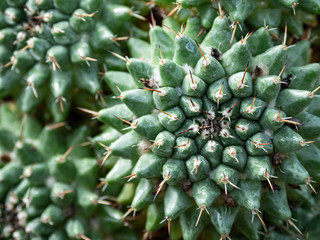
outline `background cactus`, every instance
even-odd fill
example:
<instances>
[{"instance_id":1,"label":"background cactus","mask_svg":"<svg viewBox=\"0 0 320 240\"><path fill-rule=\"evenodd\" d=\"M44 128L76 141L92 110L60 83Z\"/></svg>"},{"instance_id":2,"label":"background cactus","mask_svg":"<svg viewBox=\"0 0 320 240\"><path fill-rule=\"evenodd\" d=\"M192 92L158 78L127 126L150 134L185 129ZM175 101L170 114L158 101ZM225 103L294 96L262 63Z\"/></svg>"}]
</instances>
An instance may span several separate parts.
<instances>
[{"instance_id":1,"label":"background cactus","mask_svg":"<svg viewBox=\"0 0 320 240\"><path fill-rule=\"evenodd\" d=\"M7 0L0 3L0 8L4 14L0 16L0 42L2 70L0 78L0 97L5 101L13 99L18 103L1 104L0 109L0 198L2 205L1 237L7 239L102 239L109 237L116 239L137 239L142 236L163 239L170 235L171 239L276 239L317 238L319 216L317 194L319 174L318 162L320 152L318 141L320 132L319 91L320 65L309 61L318 57L311 52L311 44L317 45L317 15L320 11L319 1L236 1L180 0L174 4L165 0L144 1L46 0ZM80 116L76 107L98 119L90 122L85 115ZM150 19L149 34L142 20ZM21 78L26 80L27 88L21 84ZM111 92L114 97L102 95ZM50 121L56 123L42 126Z\"/></svg>"}]
</instances>

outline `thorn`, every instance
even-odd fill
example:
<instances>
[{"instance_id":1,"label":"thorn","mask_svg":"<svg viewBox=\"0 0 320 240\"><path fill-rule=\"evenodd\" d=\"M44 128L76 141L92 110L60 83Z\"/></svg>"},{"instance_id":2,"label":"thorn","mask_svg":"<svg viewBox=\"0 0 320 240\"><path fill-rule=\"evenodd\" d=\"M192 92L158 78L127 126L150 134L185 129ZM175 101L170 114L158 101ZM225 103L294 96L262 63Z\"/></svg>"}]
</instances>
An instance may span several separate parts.
<instances>
[{"instance_id":1,"label":"thorn","mask_svg":"<svg viewBox=\"0 0 320 240\"><path fill-rule=\"evenodd\" d=\"M197 45L197 46L201 53L205 61L206 63L207 61L207 60L203 52L200 47L199 43L196 41L195 41ZM191 75L191 72L190 73Z\"/></svg>"},{"instance_id":2,"label":"thorn","mask_svg":"<svg viewBox=\"0 0 320 240\"><path fill-rule=\"evenodd\" d=\"M75 16L85 22L86 22L85 16L86 17L87 17L91 18L95 16L98 12L99 11L96 11L90 14L86 13L82 14L74 13L74 17Z\"/></svg>"},{"instance_id":3,"label":"thorn","mask_svg":"<svg viewBox=\"0 0 320 240\"><path fill-rule=\"evenodd\" d=\"M66 99L64 97L60 96L58 96L56 100L57 101L59 101L60 108L62 113L64 113L64 102L66 102Z\"/></svg>"},{"instance_id":4,"label":"thorn","mask_svg":"<svg viewBox=\"0 0 320 240\"><path fill-rule=\"evenodd\" d=\"M257 97L255 96L251 105L250 108L252 110ZM247 112L249 112L249 110L244 111Z\"/></svg>"},{"instance_id":5,"label":"thorn","mask_svg":"<svg viewBox=\"0 0 320 240\"><path fill-rule=\"evenodd\" d=\"M194 81L191 71L189 71L191 79L191 81L190 88L194 90L192 91L195 91L197 87L197 85Z\"/></svg>"},{"instance_id":6,"label":"thorn","mask_svg":"<svg viewBox=\"0 0 320 240\"><path fill-rule=\"evenodd\" d=\"M180 11L181 7L181 5L178 1L177 6L165 17L167 18L173 15L175 12Z\"/></svg>"},{"instance_id":7,"label":"thorn","mask_svg":"<svg viewBox=\"0 0 320 240\"><path fill-rule=\"evenodd\" d=\"M274 189L272 183L271 183L269 174L266 168L264 175L264 176L266 179L269 185L271 190L272 190L273 193L274 191Z\"/></svg>"},{"instance_id":8,"label":"thorn","mask_svg":"<svg viewBox=\"0 0 320 240\"><path fill-rule=\"evenodd\" d=\"M205 29L206 28L202 27L197 36L197 38L202 34Z\"/></svg>"},{"instance_id":9,"label":"thorn","mask_svg":"<svg viewBox=\"0 0 320 240\"><path fill-rule=\"evenodd\" d=\"M102 105L105 107L107 106L107 105L103 96L102 90L97 90L96 97L97 98L98 96L100 100Z\"/></svg>"},{"instance_id":10,"label":"thorn","mask_svg":"<svg viewBox=\"0 0 320 240\"><path fill-rule=\"evenodd\" d=\"M158 90L150 88L142 88L140 89L151 91L157 92L158 93L162 96L166 96L167 94L163 91Z\"/></svg>"},{"instance_id":11,"label":"thorn","mask_svg":"<svg viewBox=\"0 0 320 240\"><path fill-rule=\"evenodd\" d=\"M160 46L159 44L160 59L160 64L163 65L164 64L163 57Z\"/></svg>"},{"instance_id":12,"label":"thorn","mask_svg":"<svg viewBox=\"0 0 320 240\"><path fill-rule=\"evenodd\" d=\"M72 151L74 149L74 145L73 145L70 147L69 148L63 155L63 156L56 160L59 162L63 162Z\"/></svg>"},{"instance_id":13,"label":"thorn","mask_svg":"<svg viewBox=\"0 0 320 240\"><path fill-rule=\"evenodd\" d=\"M319 85L316 89L311 92L309 96L312 97L313 97L313 96L320 88L320 87Z\"/></svg>"},{"instance_id":14,"label":"thorn","mask_svg":"<svg viewBox=\"0 0 320 240\"><path fill-rule=\"evenodd\" d=\"M312 185L311 186L311 182L313 182L311 179L311 177L309 177L306 179L306 183L316 195L318 195L316 191Z\"/></svg>"},{"instance_id":15,"label":"thorn","mask_svg":"<svg viewBox=\"0 0 320 240\"><path fill-rule=\"evenodd\" d=\"M124 57L114 52L110 51L109 51L112 55L124 61L128 64L130 63L130 59L126 56Z\"/></svg>"},{"instance_id":16,"label":"thorn","mask_svg":"<svg viewBox=\"0 0 320 240\"><path fill-rule=\"evenodd\" d=\"M91 117L99 117L99 112L98 112L91 110L79 107L77 108L81 111L89 114L93 116Z\"/></svg>"},{"instance_id":17,"label":"thorn","mask_svg":"<svg viewBox=\"0 0 320 240\"><path fill-rule=\"evenodd\" d=\"M287 36L287 24L286 22L284 33L283 45L282 48L285 49L287 48L286 44Z\"/></svg>"},{"instance_id":18,"label":"thorn","mask_svg":"<svg viewBox=\"0 0 320 240\"><path fill-rule=\"evenodd\" d=\"M224 83L222 83L222 85L218 94L217 101L217 106L219 109L219 102L220 100L223 96L222 90L223 90Z\"/></svg>"},{"instance_id":19,"label":"thorn","mask_svg":"<svg viewBox=\"0 0 320 240\"><path fill-rule=\"evenodd\" d=\"M54 56L46 55L48 57L48 61L46 62L50 62L49 61L53 63L52 67L53 65L53 69L55 72L57 67L61 72L62 72L61 68L57 61L56 62L56 58Z\"/></svg>"},{"instance_id":20,"label":"thorn","mask_svg":"<svg viewBox=\"0 0 320 240\"><path fill-rule=\"evenodd\" d=\"M34 45L30 43L30 44L27 45L18 51L16 54L17 55L28 49Z\"/></svg>"},{"instance_id":21,"label":"thorn","mask_svg":"<svg viewBox=\"0 0 320 240\"><path fill-rule=\"evenodd\" d=\"M231 186L236 188L240 190L240 188L236 186L236 185L229 181L228 176L223 173L223 177L222 178L217 184L217 185L223 182L225 186L225 193L227 196L227 184L228 182Z\"/></svg>"},{"instance_id":22,"label":"thorn","mask_svg":"<svg viewBox=\"0 0 320 240\"><path fill-rule=\"evenodd\" d=\"M218 5L220 17L221 18L225 17L224 16L224 10L222 9L220 1L218 1Z\"/></svg>"},{"instance_id":23,"label":"thorn","mask_svg":"<svg viewBox=\"0 0 320 240\"><path fill-rule=\"evenodd\" d=\"M114 37L110 39L114 42L121 41L125 41L130 39L130 37L128 36L125 36L121 37Z\"/></svg>"},{"instance_id":24,"label":"thorn","mask_svg":"<svg viewBox=\"0 0 320 240\"><path fill-rule=\"evenodd\" d=\"M106 155L103 160L101 164L100 163L100 168L102 167L107 159L111 154L112 153L112 149L109 147L98 141L96 142L101 146L107 151L105 155Z\"/></svg>"},{"instance_id":25,"label":"thorn","mask_svg":"<svg viewBox=\"0 0 320 240\"><path fill-rule=\"evenodd\" d=\"M144 149L144 151L146 151L150 149L155 146L160 145L160 142L157 142Z\"/></svg>"},{"instance_id":26,"label":"thorn","mask_svg":"<svg viewBox=\"0 0 320 240\"><path fill-rule=\"evenodd\" d=\"M172 29L169 27L163 24L164 28L165 27L174 33L179 37L180 37L180 35Z\"/></svg>"},{"instance_id":27,"label":"thorn","mask_svg":"<svg viewBox=\"0 0 320 240\"><path fill-rule=\"evenodd\" d=\"M91 240L91 239L82 234L77 234L77 238L80 238L84 240Z\"/></svg>"},{"instance_id":28,"label":"thorn","mask_svg":"<svg viewBox=\"0 0 320 240\"><path fill-rule=\"evenodd\" d=\"M150 12L151 20L151 26L154 28L156 25L153 13L152 9ZM151 5L152 2L153 1L149 2Z\"/></svg>"},{"instance_id":29,"label":"thorn","mask_svg":"<svg viewBox=\"0 0 320 240\"><path fill-rule=\"evenodd\" d=\"M182 28L182 30L179 36L180 38L182 36L186 27L186 24L184 24Z\"/></svg>"},{"instance_id":30,"label":"thorn","mask_svg":"<svg viewBox=\"0 0 320 240\"><path fill-rule=\"evenodd\" d=\"M252 212L253 215L257 215L263 227L266 234L268 234L268 231L266 225L263 220L259 213L259 210L255 209L252 211Z\"/></svg>"},{"instance_id":31,"label":"thorn","mask_svg":"<svg viewBox=\"0 0 320 240\"><path fill-rule=\"evenodd\" d=\"M56 123L48 125L46 127L51 130L60 128L66 126L66 122L59 122L61 123Z\"/></svg>"},{"instance_id":32,"label":"thorn","mask_svg":"<svg viewBox=\"0 0 320 240\"><path fill-rule=\"evenodd\" d=\"M137 176L136 174L132 174L127 176L122 178L123 179L128 179L128 183L129 182L133 179L138 177Z\"/></svg>"},{"instance_id":33,"label":"thorn","mask_svg":"<svg viewBox=\"0 0 320 240\"><path fill-rule=\"evenodd\" d=\"M296 125L303 125L301 123L289 120L282 118L280 118L279 121L290 123Z\"/></svg>"},{"instance_id":34,"label":"thorn","mask_svg":"<svg viewBox=\"0 0 320 240\"><path fill-rule=\"evenodd\" d=\"M305 236L304 235L300 230L292 221L289 217L288 220L287 220L290 226L294 227L294 228L301 236Z\"/></svg>"},{"instance_id":35,"label":"thorn","mask_svg":"<svg viewBox=\"0 0 320 240\"><path fill-rule=\"evenodd\" d=\"M245 67L245 71L240 84L239 83L237 90L236 88L236 92L241 88L244 86L243 83L248 69L249 63L248 61L246 68Z\"/></svg>"},{"instance_id":36,"label":"thorn","mask_svg":"<svg viewBox=\"0 0 320 240\"><path fill-rule=\"evenodd\" d=\"M295 15L296 14L295 9L296 5L300 4L296 2L294 2L290 5L292 6L293 14Z\"/></svg>"},{"instance_id":37,"label":"thorn","mask_svg":"<svg viewBox=\"0 0 320 240\"><path fill-rule=\"evenodd\" d=\"M134 10L130 9L129 12L130 15L135 18L139 19L143 21L147 21L148 20L144 17L132 11Z\"/></svg>"},{"instance_id":38,"label":"thorn","mask_svg":"<svg viewBox=\"0 0 320 240\"><path fill-rule=\"evenodd\" d=\"M67 190L62 192L59 192L54 195L54 197L58 197L63 200L66 194L72 193L74 191L72 188L71 190Z\"/></svg>"},{"instance_id":39,"label":"thorn","mask_svg":"<svg viewBox=\"0 0 320 240\"><path fill-rule=\"evenodd\" d=\"M200 212L196 222L195 226L196 228L198 224L200 220L200 218L201 217L203 210L207 207L205 205L202 205L200 209Z\"/></svg>"},{"instance_id":40,"label":"thorn","mask_svg":"<svg viewBox=\"0 0 320 240\"><path fill-rule=\"evenodd\" d=\"M229 47L231 47L233 41L233 37L234 38L237 27L237 25L240 23L237 21L235 21L234 27L232 35L230 42Z\"/></svg>"},{"instance_id":41,"label":"thorn","mask_svg":"<svg viewBox=\"0 0 320 240\"><path fill-rule=\"evenodd\" d=\"M170 121L175 120L181 121L179 118L173 115L161 110L157 108L154 108L157 110L164 114L165 114L170 117Z\"/></svg>"},{"instance_id":42,"label":"thorn","mask_svg":"<svg viewBox=\"0 0 320 240\"><path fill-rule=\"evenodd\" d=\"M160 192L166 181L171 177L170 173L168 173L164 180L161 182L155 195L153 201L154 201Z\"/></svg>"},{"instance_id":43,"label":"thorn","mask_svg":"<svg viewBox=\"0 0 320 240\"><path fill-rule=\"evenodd\" d=\"M28 82L27 80L27 83L31 88L34 95L37 100L38 98L38 94L34 85L34 82Z\"/></svg>"}]
</instances>

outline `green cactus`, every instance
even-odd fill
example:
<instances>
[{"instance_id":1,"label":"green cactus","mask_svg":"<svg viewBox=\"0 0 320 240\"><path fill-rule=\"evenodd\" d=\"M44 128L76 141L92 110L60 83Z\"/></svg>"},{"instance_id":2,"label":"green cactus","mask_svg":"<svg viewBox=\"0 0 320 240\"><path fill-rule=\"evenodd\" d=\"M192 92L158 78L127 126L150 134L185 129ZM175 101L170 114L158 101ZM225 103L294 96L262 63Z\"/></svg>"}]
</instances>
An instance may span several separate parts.
<instances>
[{"instance_id":1,"label":"green cactus","mask_svg":"<svg viewBox=\"0 0 320 240\"><path fill-rule=\"evenodd\" d=\"M298 239L318 237L319 204L315 197L320 186L313 181L319 181L320 131L320 64L311 62L310 45L320 45L314 37L319 31L316 26L320 9L319 0L222 0L218 1L202 0L153 0L149 2L136 0L2 0L0 7L0 160L0 239L135 239L152 237L164 239L169 235L170 239ZM76 107L99 121L86 124L87 117L78 115ZM146 15L149 11L151 25L147 33ZM13 99L15 103L2 103ZM308 35L306 27L313 30Z\"/></svg>"},{"instance_id":2,"label":"green cactus","mask_svg":"<svg viewBox=\"0 0 320 240\"><path fill-rule=\"evenodd\" d=\"M136 54L135 45L129 46L132 58L115 55L125 61L129 72L124 81L119 81L125 73L119 72L106 73L105 79L108 85L117 84L111 90L121 102L111 108L106 108L91 114L108 126L108 132L116 130L122 134L113 140L93 139L93 143L100 143L106 152L101 165L107 164L110 158L116 161L103 182L109 185L122 182L126 179L137 185L134 195L130 194L132 200L129 210L124 214L123 218L147 208L148 217L144 228L151 234L160 227L155 219L165 218L172 239L180 239L179 222L183 239L197 239L207 225L213 226L223 240L230 237L233 226L237 226L242 234L250 239L261 239L257 232L262 227L269 238L275 238L270 231L273 221L286 222L298 234L303 234L291 219L293 213L287 202L292 200L285 192L291 190L289 185L309 186L306 194L311 195L315 190L311 183L311 176L316 180L318 168L313 170L298 157L301 151L311 147L320 130L316 104L320 70L319 64L309 64L309 56L297 58L290 49L302 50L308 42L300 41L294 46L287 46L287 33L290 37L289 23L285 28L282 42L276 42L263 21L257 21L266 11L270 16L270 27L281 26L275 17L282 11L275 8L275 13L259 7L253 12L255 1L245 3L241 12L237 1L221 1L222 6L227 10L232 21L258 28L237 42L227 18L222 12L214 18L212 26L202 40L196 37L199 30L194 24L201 25L202 15L195 23L189 19L180 32L153 24L150 28L150 45L145 43L144 59ZM202 1L179 1L177 8L202 5ZM253 215L258 216L254 224L250 224ZM155 211L155 203L161 210ZM209 219L203 212L209 212Z\"/></svg>"}]
</instances>

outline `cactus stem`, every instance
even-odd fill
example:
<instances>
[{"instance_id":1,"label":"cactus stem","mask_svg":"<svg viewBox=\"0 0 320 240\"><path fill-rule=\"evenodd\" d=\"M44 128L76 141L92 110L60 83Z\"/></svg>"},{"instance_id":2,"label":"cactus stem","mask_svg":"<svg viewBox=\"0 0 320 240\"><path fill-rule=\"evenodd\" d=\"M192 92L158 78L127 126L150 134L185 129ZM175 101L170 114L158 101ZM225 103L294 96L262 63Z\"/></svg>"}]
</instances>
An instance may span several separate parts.
<instances>
[{"instance_id":1,"label":"cactus stem","mask_svg":"<svg viewBox=\"0 0 320 240\"><path fill-rule=\"evenodd\" d=\"M229 48L231 46L234 38L237 27L239 23L240 22L236 20L234 24L233 25L233 30L229 45Z\"/></svg>"},{"instance_id":2,"label":"cactus stem","mask_svg":"<svg viewBox=\"0 0 320 240\"><path fill-rule=\"evenodd\" d=\"M154 201L160 192L166 181L171 177L170 172L169 172L165 178L159 185L158 189L154 197L153 201Z\"/></svg>"},{"instance_id":3,"label":"cactus stem","mask_svg":"<svg viewBox=\"0 0 320 240\"><path fill-rule=\"evenodd\" d=\"M181 5L178 1L177 6L165 17L167 18L171 16L176 12L178 11L178 13L181 9Z\"/></svg>"},{"instance_id":4,"label":"cactus stem","mask_svg":"<svg viewBox=\"0 0 320 240\"><path fill-rule=\"evenodd\" d=\"M101 164L100 163L100 168L102 167L107 159L111 154L112 153L112 149L109 147L98 141L96 142L103 147L106 151L104 154L105 156Z\"/></svg>"},{"instance_id":5,"label":"cactus stem","mask_svg":"<svg viewBox=\"0 0 320 240\"><path fill-rule=\"evenodd\" d=\"M196 228L200 220L203 210L206 210L206 206L205 205L201 205L200 210L200 212L195 225Z\"/></svg>"},{"instance_id":6,"label":"cactus stem","mask_svg":"<svg viewBox=\"0 0 320 240\"><path fill-rule=\"evenodd\" d=\"M268 234L268 231L266 225L263 220L259 213L261 213L258 209L254 209L252 212L252 222L253 224L254 215L257 215L263 227L266 234Z\"/></svg>"},{"instance_id":7,"label":"cactus stem","mask_svg":"<svg viewBox=\"0 0 320 240\"><path fill-rule=\"evenodd\" d=\"M292 226L301 236L305 236L304 235L301 231L293 222L289 217L287 220L287 221L291 227Z\"/></svg>"},{"instance_id":8,"label":"cactus stem","mask_svg":"<svg viewBox=\"0 0 320 240\"><path fill-rule=\"evenodd\" d=\"M74 191L72 188L71 190L61 191L63 192L58 192L58 193L54 195L54 197L58 197L63 200L65 198L65 194L66 195L73 192Z\"/></svg>"}]
</instances>

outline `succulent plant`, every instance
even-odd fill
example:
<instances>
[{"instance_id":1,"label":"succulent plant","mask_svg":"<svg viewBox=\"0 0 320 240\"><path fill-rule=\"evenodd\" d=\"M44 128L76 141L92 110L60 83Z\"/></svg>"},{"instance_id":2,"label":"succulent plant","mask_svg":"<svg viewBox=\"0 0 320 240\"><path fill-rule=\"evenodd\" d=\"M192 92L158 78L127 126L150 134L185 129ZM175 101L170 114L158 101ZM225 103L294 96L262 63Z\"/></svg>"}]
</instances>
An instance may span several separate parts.
<instances>
[{"instance_id":1,"label":"succulent plant","mask_svg":"<svg viewBox=\"0 0 320 240\"><path fill-rule=\"evenodd\" d=\"M95 187L98 181L99 169L96 159L93 157L91 149L83 148L78 145L90 134L90 129L85 126L81 126L70 133L67 129L62 129L63 123L52 124L42 128L40 122L30 116L24 116L21 120L21 113L13 103L0 105L0 165L0 200L1 204L0 211L1 218L0 227L0 239L48 239L53 240L76 239L102 239L102 235L110 234L117 227L123 231L122 235L115 233L111 235L117 239L122 239L126 234L134 237L135 233L124 227L120 220L122 215L120 211L109 206L109 201L95 193ZM103 227L106 223L109 227Z\"/></svg>"},{"instance_id":2,"label":"succulent plant","mask_svg":"<svg viewBox=\"0 0 320 240\"><path fill-rule=\"evenodd\" d=\"M106 152L101 163L112 167L102 182L106 186L121 183L126 179L136 185L135 193L129 192L132 199L129 210L124 214L123 220L132 213L147 209L146 227L147 235L160 228L159 222L167 221L171 239L179 239L180 230L184 239L197 239L200 233L214 227L217 235L223 239L229 238L233 228L249 239L260 239L259 232L262 226L267 235L266 239L279 239L282 233L270 231L270 226L280 226L287 222L294 231L303 235L292 219L292 213L288 201L295 201L292 186L301 185L301 190L314 205L313 192L317 194L310 177L317 178L318 167L313 170L308 160L318 161L319 149L313 142L320 134L319 102L318 98L320 67L317 63L308 64L310 60L307 50L311 45L306 39L287 47L287 24L284 28L282 44L273 40L269 29L261 22L253 24L257 29L236 41L235 31L230 26L228 19L220 8L220 13L213 21L211 28L202 40L197 37L199 30L190 19L179 33L168 26L156 26L153 19L149 32L150 44L142 42L144 51L137 54L138 42L131 49L132 58L114 55L125 61L129 72L110 71L105 73L105 80L119 102L114 106L96 111L81 109L107 125L105 132L91 140L97 145L101 145ZM253 10L242 11L244 22ZM314 154L307 159L305 155L311 147ZM128 182L123 189L132 188ZM232 20L232 7L228 13Z\"/></svg>"},{"instance_id":3,"label":"succulent plant","mask_svg":"<svg viewBox=\"0 0 320 240\"><path fill-rule=\"evenodd\" d=\"M129 7L125 5L125 1L113 1L89 0L72 0L68 1L54 0L3 0L0 4L0 9L2 13L0 17L0 62L1 66L0 83L0 98L13 97L19 102L19 106L22 111L28 113L34 112L39 104L45 102L46 112L50 114L55 122L64 121L68 117L73 101L80 102L76 97L79 93L83 96L88 95L91 102L97 97L104 105L103 87L101 79L101 72L114 69L124 69L124 64L120 61L115 61L111 58L110 50L121 53L120 42L129 38L128 33L130 28L135 36L141 36L145 32L135 27L133 18L145 19Z\"/></svg>"},{"instance_id":4,"label":"succulent plant","mask_svg":"<svg viewBox=\"0 0 320 240\"><path fill-rule=\"evenodd\" d=\"M219 0L176 0L153 0L148 2L136 0L1 0L0 5L0 158L0 239L112 239L167 238L166 223L170 239L262 239L268 240L281 239L318 239L320 207L316 199L320 178L320 89L320 67L318 63L311 63L311 44L317 45L317 17L320 13L319 0ZM88 123L76 113L76 106L99 121ZM147 25L133 19L145 20L150 7L150 31L145 31Z\"/></svg>"}]
</instances>

